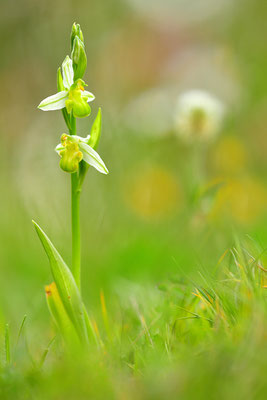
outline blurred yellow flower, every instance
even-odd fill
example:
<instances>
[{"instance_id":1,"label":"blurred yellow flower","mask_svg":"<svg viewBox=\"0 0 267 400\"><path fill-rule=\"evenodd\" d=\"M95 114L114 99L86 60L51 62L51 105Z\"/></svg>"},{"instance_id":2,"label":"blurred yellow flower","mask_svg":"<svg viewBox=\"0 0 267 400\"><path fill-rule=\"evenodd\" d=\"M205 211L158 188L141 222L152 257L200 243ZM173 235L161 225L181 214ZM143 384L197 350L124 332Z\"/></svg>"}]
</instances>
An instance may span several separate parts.
<instances>
[{"instance_id":1,"label":"blurred yellow flower","mask_svg":"<svg viewBox=\"0 0 267 400\"><path fill-rule=\"evenodd\" d=\"M232 173L240 172L244 167L246 163L247 157L247 153L245 148L242 142L238 139L232 136L230 137L225 137L220 140L212 150L211 160L213 168L216 172L227 174Z\"/></svg>"},{"instance_id":2,"label":"blurred yellow flower","mask_svg":"<svg viewBox=\"0 0 267 400\"><path fill-rule=\"evenodd\" d=\"M238 223L244 224L253 222L254 221L263 214L266 206L267 198L267 191L262 183L252 178L247 178L240 180L230 180L218 190L213 208L211 212L210 216L216 218L229 218Z\"/></svg>"},{"instance_id":3,"label":"blurred yellow flower","mask_svg":"<svg viewBox=\"0 0 267 400\"><path fill-rule=\"evenodd\" d=\"M183 197L181 188L176 176L172 175L169 171L157 166L149 167L144 170L137 172L131 181L131 185L127 185L125 200L128 205L137 215L148 218L162 217L175 211L176 209L181 207Z\"/></svg>"}]
</instances>

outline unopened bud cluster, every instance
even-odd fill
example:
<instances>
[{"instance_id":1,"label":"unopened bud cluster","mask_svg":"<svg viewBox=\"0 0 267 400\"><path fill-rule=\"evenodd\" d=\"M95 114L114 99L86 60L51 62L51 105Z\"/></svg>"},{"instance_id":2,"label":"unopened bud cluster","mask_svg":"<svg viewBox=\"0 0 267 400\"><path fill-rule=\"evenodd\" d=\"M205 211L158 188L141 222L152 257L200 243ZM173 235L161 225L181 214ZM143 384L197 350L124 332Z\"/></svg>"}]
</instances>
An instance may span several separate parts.
<instances>
[{"instance_id":1,"label":"unopened bud cluster","mask_svg":"<svg viewBox=\"0 0 267 400\"><path fill-rule=\"evenodd\" d=\"M79 24L74 23L72 28L71 39L71 56L73 63L74 76L74 80L76 80L83 77L84 74L87 66L87 59L85 51L84 40L82 32Z\"/></svg>"}]
</instances>

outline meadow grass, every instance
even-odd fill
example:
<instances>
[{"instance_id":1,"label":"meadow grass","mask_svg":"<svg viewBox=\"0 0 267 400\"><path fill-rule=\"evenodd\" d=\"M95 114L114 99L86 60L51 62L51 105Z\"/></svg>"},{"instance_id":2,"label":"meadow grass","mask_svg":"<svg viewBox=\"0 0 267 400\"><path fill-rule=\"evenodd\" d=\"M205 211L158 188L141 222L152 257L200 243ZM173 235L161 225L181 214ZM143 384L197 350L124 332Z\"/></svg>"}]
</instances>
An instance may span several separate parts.
<instances>
[{"instance_id":1,"label":"meadow grass","mask_svg":"<svg viewBox=\"0 0 267 400\"><path fill-rule=\"evenodd\" d=\"M99 309L91 310L90 314L94 335L91 339L88 352L81 348L65 346L53 326L49 329L50 342L45 349L33 349L27 338L32 328L24 316L18 334L6 327L2 335L2 356L0 379L0 399L7 399L130 399L264 399L267 388L266 376L267 360L266 331L267 326L266 297L266 270L261 262L262 251L249 238L241 244L236 238L234 246L227 249L211 272L199 269L199 274L188 275L183 271L156 286L136 284L126 280L118 281L107 297L102 290L99 297Z\"/></svg>"}]
</instances>

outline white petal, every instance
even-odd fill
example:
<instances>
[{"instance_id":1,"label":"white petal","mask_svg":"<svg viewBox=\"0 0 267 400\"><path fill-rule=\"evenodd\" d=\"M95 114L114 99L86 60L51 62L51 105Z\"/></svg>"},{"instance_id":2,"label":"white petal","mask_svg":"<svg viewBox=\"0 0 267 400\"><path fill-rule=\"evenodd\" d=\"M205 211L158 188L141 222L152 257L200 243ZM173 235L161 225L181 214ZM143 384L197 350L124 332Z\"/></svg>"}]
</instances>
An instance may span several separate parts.
<instances>
[{"instance_id":1,"label":"white petal","mask_svg":"<svg viewBox=\"0 0 267 400\"><path fill-rule=\"evenodd\" d=\"M38 108L44 111L56 110L63 109L65 106L65 102L68 97L68 92L66 91L62 91L60 92L59 92L54 95L50 96L45 99L39 104Z\"/></svg>"},{"instance_id":2,"label":"white petal","mask_svg":"<svg viewBox=\"0 0 267 400\"><path fill-rule=\"evenodd\" d=\"M95 98L95 97L91 92L84 90L85 91L81 91L81 93L82 97L86 97L87 98L87 102L90 102L94 100Z\"/></svg>"},{"instance_id":3,"label":"white petal","mask_svg":"<svg viewBox=\"0 0 267 400\"><path fill-rule=\"evenodd\" d=\"M87 163L95 168L100 172L104 174L108 174L109 172L103 161L98 154L93 148L86 144L80 141L79 146L79 147L83 154L83 160Z\"/></svg>"},{"instance_id":4,"label":"white petal","mask_svg":"<svg viewBox=\"0 0 267 400\"><path fill-rule=\"evenodd\" d=\"M66 89L70 89L70 88L74 81L74 73L72 64L72 60L68 57L70 56L66 56L66 57L62 64L62 70L63 80L63 84Z\"/></svg>"},{"instance_id":5,"label":"white petal","mask_svg":"<svg viewBox=\"0 0 267 400\"><path fill-rule=\"evenodd\" d=\"M65 148L61 143L57 145L55 149L55 151L59 154L61 150L64 150Z\"/></svg>"}]
</instances>

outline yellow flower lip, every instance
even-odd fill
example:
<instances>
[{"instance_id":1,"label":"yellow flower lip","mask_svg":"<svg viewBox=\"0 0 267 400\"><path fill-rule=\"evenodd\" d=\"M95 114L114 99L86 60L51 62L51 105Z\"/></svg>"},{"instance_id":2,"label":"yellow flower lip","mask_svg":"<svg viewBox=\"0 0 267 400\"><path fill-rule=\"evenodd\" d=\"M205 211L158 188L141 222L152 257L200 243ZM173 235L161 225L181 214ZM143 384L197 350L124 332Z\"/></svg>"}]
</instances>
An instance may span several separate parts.
<instances>
[{"instance_id":1,"label":"yellow flower lip","mask_svg":"<svg viewBox=\"0 0 267 400\"><path fill-rule=\"evenodd\" d=\"M77 171L78 169L79 162L82 160L83 156L82 152L79 149L79 147L77 143L73 143L72 141L68 140L66 140L63 144L65 148L59 152L61 157L60 164L61 169L62 169L66 172L72 173Z\"/></svg>"}]
</instances>

